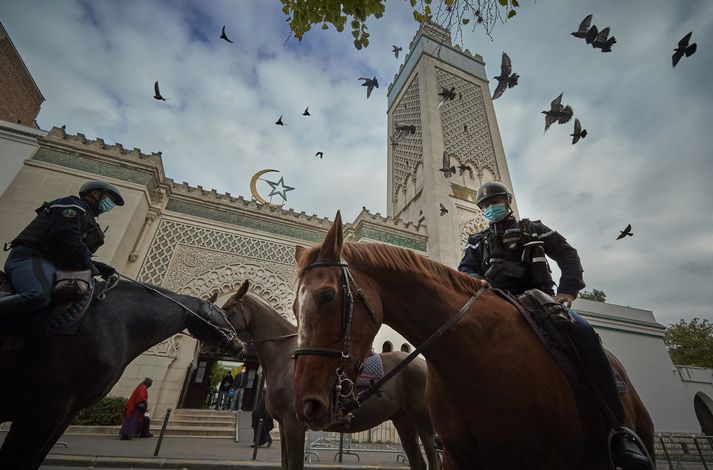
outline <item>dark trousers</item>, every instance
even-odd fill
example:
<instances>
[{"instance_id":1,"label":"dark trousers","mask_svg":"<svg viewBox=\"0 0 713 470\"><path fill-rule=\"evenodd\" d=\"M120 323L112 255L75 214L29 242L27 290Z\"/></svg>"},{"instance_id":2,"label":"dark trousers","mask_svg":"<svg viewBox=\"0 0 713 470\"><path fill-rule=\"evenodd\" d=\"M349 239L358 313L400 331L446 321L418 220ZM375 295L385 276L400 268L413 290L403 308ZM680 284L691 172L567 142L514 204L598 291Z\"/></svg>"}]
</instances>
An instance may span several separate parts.
<instances>
[{"instance_id":1,"label":"dark trousers","mask_svg":"<svg viewBox=\"0 0 713 470\"><path fill-rule=\"evenodd\" d=\"M54 263L50 260L40 251L28 247L18 246L11 250L4 267L6 273L10 278L17 293L15 295L2 298L0 305L0 317L9 316L16 314L35 312L49 305L57 268Z\"/></svg>"},{"instance_id":2,"label":"dark trousers","mask_svg":"<svg viewBox=\"0 0 713 470\"><path fill-rule=\"evenodd\" d=\"M570 335L589 375L595 383L599 391L614 414L618 425L625 425L626 417L616 384L612 369L598 335L591 325L582 317L573 310L570 310L571 317L577 322L577 327L572 329Z\"/></svg>"}]
</instances>

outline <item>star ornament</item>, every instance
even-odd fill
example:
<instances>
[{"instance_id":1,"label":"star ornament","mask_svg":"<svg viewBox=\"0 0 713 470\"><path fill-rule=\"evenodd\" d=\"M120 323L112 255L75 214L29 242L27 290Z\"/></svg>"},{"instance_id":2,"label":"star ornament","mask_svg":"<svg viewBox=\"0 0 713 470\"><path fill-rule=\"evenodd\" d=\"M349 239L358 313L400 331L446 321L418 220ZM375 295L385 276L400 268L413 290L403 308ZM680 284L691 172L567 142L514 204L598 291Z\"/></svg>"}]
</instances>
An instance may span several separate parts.
<instances>
[{"instance_id":1,"label":"star ornament","mask_svg":"<svg viewBox=\"0 0 713 470\"><path fill-rule=\"evenodd\" d=\"M272 197L274 195L279 195L286 203L287 199L286 193L295 189L294 187L291 187L284 184L284 179L282 176L277 182L273 182L268 180L264 180L271 186L272 189L268 196L268 197Z\"/></svg>"}]
</instances>

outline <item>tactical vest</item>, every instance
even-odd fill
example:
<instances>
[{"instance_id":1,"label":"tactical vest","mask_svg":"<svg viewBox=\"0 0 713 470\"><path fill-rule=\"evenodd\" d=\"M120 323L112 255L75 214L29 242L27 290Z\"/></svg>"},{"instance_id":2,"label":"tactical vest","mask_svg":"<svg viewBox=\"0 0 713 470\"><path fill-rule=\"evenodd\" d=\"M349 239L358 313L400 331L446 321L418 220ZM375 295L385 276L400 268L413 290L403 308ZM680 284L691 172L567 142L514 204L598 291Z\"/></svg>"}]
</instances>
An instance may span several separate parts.
<instances>
[{"instance_id":1,"label":"tactical vest","mask_svg":"<svg viewBox=\"0 0 713 470\"><path fill-rule=\"evenodd\" d=\"M49 208L51 203L45 203L36 210L37 216L28 225L11 243L11 247L20 246L26 246L41 250L46 250L51 247L50 231L51 221ZM91 214L82 211L80 214L81 219L80 224L80 230L82 234L83 241L93 254L104 244L105 236L99 225Z\"/></svg>"},{"instance_id":2,"label":"tactical vest","mask_svg":"<svg viewBox=\"0 0 713 470\"><path fill-rule=\"evenodd\" d=\"M514 291L526 290L534 287L547 292L551 292L554 285L547 262L544 249L544 242L533 236L530 219L523 219L517 222L517 227L513 227L497 235L493 230L487 229L481 232L483 239L483 258L485 278L497 287Z\"/></svg>"}]
</instances>

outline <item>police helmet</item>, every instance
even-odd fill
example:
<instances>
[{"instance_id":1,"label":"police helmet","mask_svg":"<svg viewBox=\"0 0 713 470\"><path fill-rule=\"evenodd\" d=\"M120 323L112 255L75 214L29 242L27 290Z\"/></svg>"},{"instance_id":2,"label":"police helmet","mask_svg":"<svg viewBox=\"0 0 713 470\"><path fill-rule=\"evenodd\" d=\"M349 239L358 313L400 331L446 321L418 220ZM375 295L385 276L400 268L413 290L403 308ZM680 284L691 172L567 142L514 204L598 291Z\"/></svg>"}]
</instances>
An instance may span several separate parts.
<instances>
[{"instance_id":1,"label":"police helmet","mask_svg":"<svg viewBox=\"0 0 713 470\"><path fill-rule=\"evenodd\" d=\"M117 206L124 206L124 200L121 195L118 189L113 185L107 182L96 180L94 181L90 181L86 183L80 188L79 195L84 196L89 192L93 190L100 190L109 194L114 202Z\"/></svg>"},{"instance_id":2,"label":"police helmet","mask_svg":"<svg viewBox=\"0 0 713 470\"><path fill-rule=\"evenodd\" d=\"M509 188L505 184L495 181L483 183L478 190L476 196L476 204L481 208L481 204L487 200L497 197L503 196L507 196L508 206L512 200L512 194Z\"/></svg>"}]
</instances>

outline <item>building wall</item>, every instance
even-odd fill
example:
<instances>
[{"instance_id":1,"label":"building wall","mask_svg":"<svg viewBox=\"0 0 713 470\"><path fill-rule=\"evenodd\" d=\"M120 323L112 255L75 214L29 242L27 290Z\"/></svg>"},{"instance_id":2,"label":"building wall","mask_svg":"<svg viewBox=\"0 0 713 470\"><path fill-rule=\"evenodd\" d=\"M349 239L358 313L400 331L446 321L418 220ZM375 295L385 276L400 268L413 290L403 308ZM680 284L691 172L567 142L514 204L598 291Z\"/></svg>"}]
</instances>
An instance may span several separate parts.
<instances>
[{"instance_id":1,"label":"building wall","mask_svg":"<svg viewBox=\"0 0 713 470\"><path fill-rule=\"evenodd\" d=\"M4 193L5 189L9 186L22 167L25 160L29 158L38 149L37 137L46 135L46 132L29 127L0 120L0 196Z\"/></svg>"},{"instance_id":2,"label":"building wall","mask_svg":"<svg viewBox=\"0 0 713 470\"><path fill-rule=\"evenodd\" d=\"M708 435L713 435L713 369L690 366L683 366L677 365L674 373L679 376L685 390L689 403L696 411L699 428L698 431Z\"/></svg>"},{"instance_id":3,"label":"building wall","mask_svg":"<svg viewBox=\"0 0 713 470\"><path fill-rule=\"evenodd\" d=\"M42 103L44 99L33 79L2 25L0 23L0 120L8 121L13 123L36 127L35 120L39 112Z\"/></svg>"}]
</instances>

